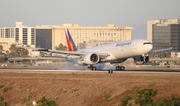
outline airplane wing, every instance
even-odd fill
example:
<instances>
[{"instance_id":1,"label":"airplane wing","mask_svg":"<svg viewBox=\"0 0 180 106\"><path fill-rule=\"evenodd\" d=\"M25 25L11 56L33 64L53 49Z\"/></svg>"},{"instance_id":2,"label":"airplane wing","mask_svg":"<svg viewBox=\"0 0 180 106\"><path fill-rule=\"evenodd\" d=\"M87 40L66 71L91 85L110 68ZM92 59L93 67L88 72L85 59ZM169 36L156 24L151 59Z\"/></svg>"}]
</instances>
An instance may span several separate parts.
<instances>
[{"instance_id":1,"label":"airplane wing","mask_svg":"<svg viewBox=\"0 0 180 106\"><path fill-rule=\"evenodd\" d=\"M88 54L85 52L76 52L68 51L54 50L49 50L51 49L47 50L52 53L56 53L70 55L74 55L78 56ZM104 58L110 55L107 53L95 53L97 54L102 58Z\"/></svg>"},{"instance_id":2,"label":"airplane wing","mask_svg":"<svg viewBox=\"0 0 180 106\"><path fill-rule=\"evenodd\" d=\"M57 50L53 50L49 49L48 52L54 53L65 54L70 55L74 55L78 56L86 54L83 52L84 53L78 52L66 51Z\"/></svg>"},{"instance_id":3,"label":"airplane wing","mask_svg":"<svg viewBox=\"0 0 180 106\"><path fill-rule=\"evenodd\" d=\"M64 54L68 56L70 55L79 56L87 54L86 52L80 52L66 51L58 50L54 50L43 48L33 48L29 47L21 46L16 45L17 48L21 48L30 49L37 51L41 51L53 53ZM95 53L97 54L101 57L99 58L104 58L110 55L107 53Z\"/></svg>"},{"instance_id":4,"label":"airplane wing","mask_svg":"<svg viewBox=\"0 0 180 106\"><path fill-rule=\"evenodd\" d=\"M150 53L150 54L153 53L165 51L172 50L173 48L171 46L170 48L160 49L156 50L152 50Z\"/></svg>"},{"instance_id":5,"label":"airplane wing","mask_svg":"<svg viewBox=\"0 0 180 106\"><path fill-rule=\"evenodd\" d=\"M17 45L15 46L18 48L31 49L37 51L48 51L48 49L44 48L34 48L25 46Z\"/></svg>"}]
</instances>

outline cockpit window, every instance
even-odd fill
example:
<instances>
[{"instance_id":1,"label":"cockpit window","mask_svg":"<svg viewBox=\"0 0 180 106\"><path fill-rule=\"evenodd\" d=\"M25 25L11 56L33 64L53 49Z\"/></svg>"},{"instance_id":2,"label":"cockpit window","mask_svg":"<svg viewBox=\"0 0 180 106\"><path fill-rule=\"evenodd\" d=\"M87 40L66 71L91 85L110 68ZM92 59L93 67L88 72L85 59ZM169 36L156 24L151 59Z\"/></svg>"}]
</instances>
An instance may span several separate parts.
<instances>
[{"instance_id":1,"label":"cockpit window","mask_svg":"<svg viewBox=\"0 0 180 106\"><path fill-rule=\"evenodd\" d=\"M144 42L143 45L149 44L153 44L150 42Z\"/></svg>"}]
</instances>

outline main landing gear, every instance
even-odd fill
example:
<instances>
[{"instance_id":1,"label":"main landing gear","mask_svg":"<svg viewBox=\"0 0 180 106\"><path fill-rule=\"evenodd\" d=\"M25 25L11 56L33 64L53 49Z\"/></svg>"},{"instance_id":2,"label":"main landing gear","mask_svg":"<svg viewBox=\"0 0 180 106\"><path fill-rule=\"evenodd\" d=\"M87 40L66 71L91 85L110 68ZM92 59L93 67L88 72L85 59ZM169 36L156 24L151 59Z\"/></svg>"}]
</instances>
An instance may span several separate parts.
<instances>
[{"instance_id":1,"label":"main landing gear","mask_svg":"<svg viewBox=\"0 0 180 106\"><path fill-rule=\"evenodd\" d=\"M125 70L125 68L126 67L122 66L119 65L115 67L115 69L116 71ZM109 74L112 74L113 72L112 68L111 70L110 68L108 71Z\"/></svg>"},{"instance_id":2,"label":"main landing gear","mask_svg":"<svg viewBox=\"0 0 180 106\"><path fill-rule=\"evenodd\" d=\"M93 70L97 70L97 68L95 66L91 65L88 67L87 66L88 69Z\"/></svg>"},{"instance_id":3,"label":"main landing gear","mask_svg":"<svg viewBox=\"0 0 180 106\"><path fill-rule=\"evenodd\" d=\"M125 68L126 67L122 66L119 65L115 67L117 71L121 70L125 70Z\"/></svg>"}]
</instances>

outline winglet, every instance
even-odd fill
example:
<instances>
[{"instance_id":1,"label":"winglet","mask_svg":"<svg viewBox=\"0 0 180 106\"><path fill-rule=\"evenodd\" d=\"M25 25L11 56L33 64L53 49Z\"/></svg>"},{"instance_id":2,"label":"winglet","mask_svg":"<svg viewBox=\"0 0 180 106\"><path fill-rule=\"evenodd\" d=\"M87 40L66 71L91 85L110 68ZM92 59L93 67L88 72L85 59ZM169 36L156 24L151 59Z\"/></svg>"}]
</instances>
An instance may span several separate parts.
<instances>
[{"instance_id":1,"label":"winglet","mask_svg":"<svg viewBox=\"0 0 180 106\"><path fill-rule=\"evenodd\" d=\"M68 51L77 51L77 48L72 38L68 29L66 29L65 32L66 40L68 48Z\"/></svg>"}]
</instances>

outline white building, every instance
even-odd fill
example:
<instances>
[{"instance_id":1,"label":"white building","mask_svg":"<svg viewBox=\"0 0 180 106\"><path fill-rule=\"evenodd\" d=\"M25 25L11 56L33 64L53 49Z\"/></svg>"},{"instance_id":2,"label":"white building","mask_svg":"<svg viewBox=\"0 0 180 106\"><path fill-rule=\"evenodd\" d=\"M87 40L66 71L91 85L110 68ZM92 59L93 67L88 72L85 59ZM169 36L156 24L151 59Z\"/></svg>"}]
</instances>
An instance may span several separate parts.
<instances>
[{"instance_id":1,"label":"white building","mask_svg":"<svg viewBox=\"0 0 180 106\"><path fill-rule=\"evenodd\" d=\"M78 46L80 47L77 48L80 49L81 47L79 45L80 45L85 42L86 42L86 44L91 41L97 41L98 43L98 44L102 44L102 42L113 42L126 40L130 40L131 38L131 32L133 28L129 26L117 26L113 24L109 24L105 26L80 26L77 24L67 23L69 24L57 25L49 25L51 26L46 25L36 26L36 29L41 29L47 28L47 30L49 30L48 28L52 28L52 32L51 37L45 37L51 35L46 35L45 33L41 32L43 34L37 34L37 37L42 36L41 37L41 39L39 39L37 38L37 46L44 47L46 48L46 46L42 45L38 45L39 42L46 42L50 40L52 43L48 45L51 45L51 49L53 49L60 44L67 45L66 42L65 33L65 29L68 28L70 32L75 44ZM86 47L82 45L82 47L83 48ZM97 44L93 45L93 46L97 45ZM42 41L43 38L44 41Z\"/></svg>"},{"instance_id":2,"label":"white building","mask_svg":"<svg viewBox=\"0 0 180 106\"><path fill-rule=\"evenodd\" d=\"M65 32L63 31L67 28L68 28L76 45L78 46L79 45L78 49L81 49L80 44L86 42L86 46L87 47L91 46L90 42L91 41L93 41L93 45L92 46L96 46L97 45L106 43L126 40L130 40L131 38L131 32L133 28L129 26L116 26L113 24L109 24L105 26L79 26L78 24L74 24L70 23L61 25L43 25L32 27L28 27L23 25L22 22L16 22L14 27L6 27L0 28L0 45L4 46L3 47L3 50L9 50L10 46L13 44L23 45L27 45L31 47L37 47L39 46L45 48L53 49L60 44L66 45ZM95 41L97 41L95 44L94 40ZM85 47L85 46L81 45L84 46L81 48Z\"/></svg>"},{"instance_id":3,"label":"white building","mask_svg":"<svg viewBox=\"0 0 180 106\"><path fill-rule=\"evenodd\" d=\"M36 39L36 31L34 27L30 27L24 26L23 27L22 22L16 22L15 25L15 27L6 27L0 28L0 45L4 46L3 47L3 50L9 50L9 49L12 44L27 45L32 46L30 47L35 47Z\"/></svg>"}]
</instances>

